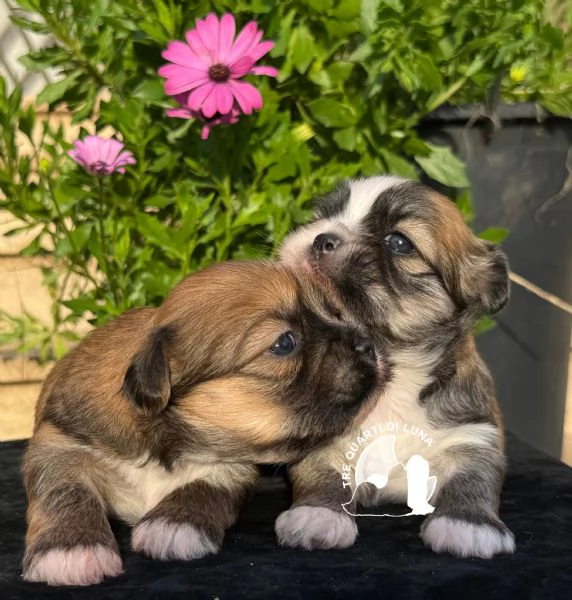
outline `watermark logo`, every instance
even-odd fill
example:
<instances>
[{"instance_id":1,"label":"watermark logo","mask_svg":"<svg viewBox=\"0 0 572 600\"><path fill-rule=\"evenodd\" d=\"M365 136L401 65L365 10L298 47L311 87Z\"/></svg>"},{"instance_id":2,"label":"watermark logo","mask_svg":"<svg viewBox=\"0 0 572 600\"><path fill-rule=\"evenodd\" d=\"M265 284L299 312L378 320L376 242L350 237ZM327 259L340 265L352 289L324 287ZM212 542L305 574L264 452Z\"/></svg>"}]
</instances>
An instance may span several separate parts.
<instances>
[{"instance_id":1,"label":"watermark logo","mask_svg":"<svg viewBox=\"0 0 572 600\"><path fill-rule=\"evenodd\" d=\"M354 481L352 497L347 503L342 504L343 510L353 516L370 516L403 517L414 515L425 515L433 512L434 508L429 502L435 490L437 481L435 476L430 475L429 463L419 452L400 460L396 454L396 442L398 436L412 436L420 440L430 449L433 442L432 438L420 428L396 421L389 421L384 424L376 424L364 430L349 447L345 454L346 462L342 466L342 483L344 487L352 486L352 473ZM374 484L378 492L389 486L392 477L405 475L407 490L407 502L410 512L403 514L362 514L351 512L351 507L361 484Z\"/></svg>"}]
</instances>

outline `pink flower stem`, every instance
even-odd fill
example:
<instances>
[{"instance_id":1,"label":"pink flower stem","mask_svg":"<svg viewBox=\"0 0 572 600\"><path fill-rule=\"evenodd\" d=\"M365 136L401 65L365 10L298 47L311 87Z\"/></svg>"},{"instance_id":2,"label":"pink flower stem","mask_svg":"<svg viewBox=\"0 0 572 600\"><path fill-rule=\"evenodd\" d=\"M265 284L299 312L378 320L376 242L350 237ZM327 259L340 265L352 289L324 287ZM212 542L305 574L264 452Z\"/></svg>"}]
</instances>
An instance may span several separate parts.
<instances>
[{"instance_id":1,"label":"pink flower stem","mask_svg":"<svg viewBox=\"0 0 572 600\"><path fill-rule=\"evenodd\" d=\"M223 260L227 257L228 249L232 239L232 206L231 183L230 176L225 173L220 190L220 197L225 209L225 245L219 246L218 261Z\"/></svg>"},{"instance_id":2,"label":"pink flower stem","mask_svg":"<svg viewBox=\"0 0 572 600\"><path fill-rule=\"evenodd\" d=\"M107 239L105 229L105 198L103 178L96 176L98 192L98 208L97 212L100 231L101 249L103 264L99 266L104 268L103 269L107 282L112 293L114 302L116 307L119 308L120 304L116 286L116 282L111 281L112 270L108 255Z\"/></svg>"},{"instance_id":3,"label":"pink flower stem","mask_svg":"<svg viewBox=\"0 0 572 600\"><path fill-rule=\"evenodd\" d=\"M67 227L65 223L65 218L58 202L55 194L53 188L50 177L46 177L46 183L50 193L56 212L58 216L58 220L65 235L68 240L74 256L77 263L80 264L81 260L81 256L72 236L70 231Z\"/></svg>"}]
</instances>

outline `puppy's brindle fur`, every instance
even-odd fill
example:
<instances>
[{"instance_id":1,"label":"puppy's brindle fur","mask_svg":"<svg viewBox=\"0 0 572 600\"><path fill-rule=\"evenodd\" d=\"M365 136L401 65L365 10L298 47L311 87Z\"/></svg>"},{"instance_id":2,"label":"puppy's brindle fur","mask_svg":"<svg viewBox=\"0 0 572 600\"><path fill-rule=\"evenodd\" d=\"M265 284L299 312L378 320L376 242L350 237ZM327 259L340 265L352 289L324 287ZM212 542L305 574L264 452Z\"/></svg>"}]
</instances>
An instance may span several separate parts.
<instances>
[{"instance_id":1,"label":"puppy's brindle fur","mask_svg":"<svg viewBox=\"0 0 572 600\"><path fill-rule=\"evenodd\" d=\"M380 359L376 362L368 342L356 328L338 321L338 310L320 289L298 278L284 265L261 263L223 263L182 280L159 308L134 309L94 332L55 366L45 383L37 405L35 431L24 459L23 474L29 502L24 579L59 585L86 585L120 573L123 567L107 517L108 513L135 525L132 536L133 549L159 559L192 559L218 550L256 478L256 463L298 461L308 448L314 448L347 430L353 419L362 420L368 408L368 399L380 381ZM286 356L270 351L276 340L289 330L297 341L296 349Z\"/></svg>"},{"instance_id":2,"label":"puppy's brindle fur","mask_svg":"<svg viewBox=\"0 0 572 600\"><path fill-rule=\"evenodd\" d=\"M282 261L312 274L320 281L333 286L354 315L389 348L389 359L393 364L392 380L379 397L375 408L358 429L326 448L312 453L291 469L294 494L294 506L279 517L276 528L280 543L309 549L350 546L358 533L353 519L343 512L341 505L350 499L352 487L343 487L340 471L348 460L343 456L357 436L371 437L371 425L391 422L421 428L433 441L430 447L421 439L405 433L397 435L396 457L405 463L412 454L421 454L430 464L431 474L437 476L437 489L431 500L436 509L422 524L421 535L425 543L437 552L447 551L460 556L490 557L498 553L514 552L514 537L498 516L500 494L505 468L503 427L491 376L477 353L473 337L474 324L481 315L496 313L507 302L509 291L507 260L499 248L472 235L452 201L423 186L397 177L377 177L346 182L322 202L312 223L289 235L281 251ZM365 506L406 499L406 474L398 468L381 491L365 483L358 488L356 498ZM396 234L409 240L414 251L400 254L390 244ZM329 245L325 246L320 234L328 235Z\"/></svg>"}]
</instances>

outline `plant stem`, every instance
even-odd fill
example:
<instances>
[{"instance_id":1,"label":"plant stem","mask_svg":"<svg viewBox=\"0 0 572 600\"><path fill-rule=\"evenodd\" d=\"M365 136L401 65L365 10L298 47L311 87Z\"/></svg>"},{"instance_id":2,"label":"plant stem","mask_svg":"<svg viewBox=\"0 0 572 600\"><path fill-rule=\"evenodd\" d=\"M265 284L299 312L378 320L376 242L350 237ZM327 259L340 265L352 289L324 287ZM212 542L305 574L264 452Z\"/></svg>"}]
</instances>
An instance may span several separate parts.
<instances>
[{"instance_id":1,"label":"plant stem","mask_svg":"<svg viewBox=\"0 0 572 600\"><path fill-rule=\"evenodd\" d=\"M112 283L111 278L112 272L111 264L108 258L108 252L106 235L105 230L105 201L104 186L102 177L96 176L99 200L98 204L97 217L100 230L101 248L101 252L103 260L103 264L104 272L106 276L107 282L112 293L114 302L117 308L120 304L116 287Z\"/></svg>"},{"instance_id":2,"label":"plant stem","mask_svg":"<svg viewBox=\"0 0 572 600\"><path fill-rule=\"evenodd\" d=\"M223 178L221 194L222 202L225 208L225 241L223 249L219 254L218 260L223 260L227 258L229 248L232 238L232 209L231 186L231 182L230 177L227 172Z\"/></svg>"},{"instance_id":3,"label":"plant stem","mask_svg":"<svg viewBox=\"0 0 572 600\"><path fill-rule=\"evenodd\" d=\"M54 193L53 187L50 180L49 175L46 179L47 184L59 221L69 243L74 257L77 264L79 264L81 256L77 247L71 235L71 231L67 227L65 223L65 218Z\"/></svg>"}]
</instances>

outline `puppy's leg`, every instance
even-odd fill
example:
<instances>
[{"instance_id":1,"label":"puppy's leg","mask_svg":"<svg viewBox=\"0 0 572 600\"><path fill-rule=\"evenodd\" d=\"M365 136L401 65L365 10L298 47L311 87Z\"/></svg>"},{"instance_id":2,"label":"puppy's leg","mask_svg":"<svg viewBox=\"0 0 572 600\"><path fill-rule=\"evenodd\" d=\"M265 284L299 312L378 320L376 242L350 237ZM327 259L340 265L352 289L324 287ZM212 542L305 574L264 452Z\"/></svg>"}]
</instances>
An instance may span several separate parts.
<instances>
[{"instance_id":1,"label":"puppy's leg","mask_svg":"<svg viewBox=\"0 0 572 600\"><path fill-rule=\"evenodd\" d=\"M132 535L132 548L158 560L188 560L200 558L206 555L217 553L222 543L226 529L232 526L235 522L252 486L256 480L257 473L254 469L248 476L241 481L234 480L227 486L214 485L204 480L198 480L176 489L145 515L134 527Z\"/></svg>"},{"instance_id":2,"label":"puppy's leg","mask_svg":"<svg viewBox=\"0 0 572 600\"><path fill-rule=\"evenodd\" d=\"M461 557L471 557L490 558L497 554L514 552L515 546L514 535L498 517L499 498L505 471L505 458L500 450L488 447L457 446L448 449L444 462L449 473L445 482L440 482L438 477L439 490L435 502L435 510L424 522L421 528L421 536L425 544L437 552L448 552Z\"/></svg>"},{"instance_id":3,"label":"puppy's leg","mask_svg":"<svg viewBox=\"0 0 572 600\"><path fill-rule=\"evenodd\" d=\"M278 541L281 545L302 548L308 550L346 548L352 546L356 539L358 531L354 518L343 510L342 505L351 500L351 489L349 485L344 488L340 473L328 465L327 458L319 453L315 453L288 469L292 484L294 501L291 508L279 515L275 527Z\"/></svg>"},{"instance_id":4,"label":"puppy's leg","mask_svg":"<svg viewBox=\"0 0 572 600\"><path fill-rule=\"evenodd\" d=\"M104 577L119 575L123 569L116 542L107 519L101 497L90 479L89 457L83 456L82 452L40 445L32 443L24 462L24 478L29 500L26 548L23 563L23 577L28 581L46 582L51 585L88 585L100 582Z\"/></svg>"}]
</instances>

